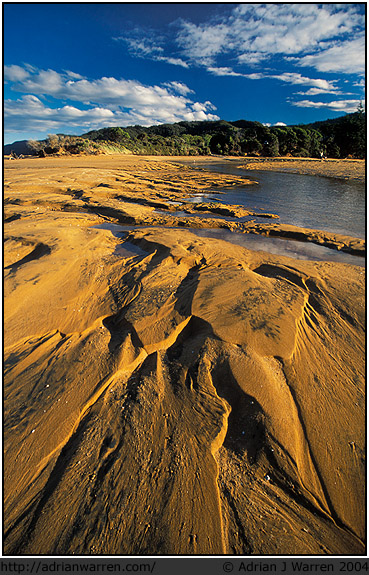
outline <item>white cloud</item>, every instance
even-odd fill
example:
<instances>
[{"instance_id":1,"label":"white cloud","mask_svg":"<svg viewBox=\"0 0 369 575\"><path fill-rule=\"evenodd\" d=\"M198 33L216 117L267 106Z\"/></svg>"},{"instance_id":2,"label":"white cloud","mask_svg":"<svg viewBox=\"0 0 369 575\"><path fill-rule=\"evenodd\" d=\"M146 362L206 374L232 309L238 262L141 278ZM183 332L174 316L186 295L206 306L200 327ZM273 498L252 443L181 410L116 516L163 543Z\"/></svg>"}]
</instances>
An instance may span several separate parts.
<instances>
[{"instance_id":1,"label":"white cloud","mask_svg":"<svg viewBox=\"0 0 369 575\"><path fill-rule=\"evenodd\" d=\"M216 57L222 54L231 54L237 58L240 64L256 64L277 54L301 56L304 52L319 52L326 47L334 51L335 44L349 34L356 35L358 30L364 30L364 18L355 5L278 3L279 4L240 4L227 15L215 22L196 24L182 20L177 23L179 29L176 40L182 50L182 54L191 62L216 68ZM356 39L344 40L344 44L351 52L356 51ZM323 61L311 59L309 64L323 71ZM328 57L325 61L324 71L329 71ZM336 64L332 63L332 71L338 69ZM325 43L334 41L331 48ZM340 71L348 71L345 67L341 67Z\"/></svg>"},{"instance_id":2,"label":"white cloud","mask_svg":"<svg viewBox=\"0 0 369 575\"><path fill-rule=\"evenodd\" d=\"M57 95L62 91L65 81L62 75L50 69L48 70L41 70L32 75L28 73L27 78L14 85L14 89L27 93Z\"/></svg>"},{"instance_id":3,"label":"white cloud","mask_svg":"<svg viewBox=\"0 0 369 575\"><path fill-rule=\"evenodd\" d=\"M245 50L265 54L281 53L286 54L295 54L312 47L322 40L351 31L358 21L355 10L337 10L335 6L327 6L315 4L286 4L281 4L250 6L240 5L235 11L235 33L242 39Z\"/></svg>"},{"instance_id":4,"label":"white cloud","mask_svg":"<svg viewBox=\"0 0 369 575\"><path fill-rule=\"evenodd\" d=\"M16 65L12 65L10 66L4 66L4 80L7 81L13 82L22 81L26 79L29 75L29 73L26 69Z\"/></svg>"},{"instance_id":5,"label":"white cloud","mask_svg":"<svg viewBox=\"0 0 369 575\"><path fill-rule=\"evenodd\" d=\"M258 80L263 79L268 77L269 76L262 74L264 73L253 73L251 74L245 74L244 77L245 77L252 80Z\"/></svg>"},{"instance_id":6,"label":"white cloud","mask_svg":"<svg viewBox=\"0 0 369 575\"><path fill-rule=\"evenodd\" d=\"M188 63L179 58L166 57L162 56L158 56L154 58L157 61L163 61L168 63L174 65L180 66L185 68L189 68L189 67Z\"/></svg>"},{"instance_id":7,"label":"white cloud","mask_svg":"<svg viewBox=\"0 0 369 575\"><path fill-rule=\"evenodd\" d=\"M85 77L77 73L67 70L65 70L65 72L69 78L74 79L72 80L77 80L84 79Z\"/></svg>"},{"instance_id":8,"label":"white cloud","mask_svg":"<svg viewBox=\"0 0 369 575\"><path fill-rule=\"evenodd\" d=\"M238 55L238 62L241 64L251 65L252 66L258 64L266 57L264 53L258 52L245 52L247 53L242 53Z\"/></svg>"},{"instance_id":9,"label":"white cloud","mask_svg":"<svg viewBox=\"0 0 369 575\"><path fill-rule=\"evenodd\" d=\"M310 88L308 91L304 92L297 92L296 94L308 96L312 96L326 94L330 94L341 95L344 93L343 92L333 89L328 90L321 88Z\"/></svg>"},{"instance_id":10,"label":"white cloud","mask_svg":"<svg viewBox=\"0 0 369 575\"><path fill-rule=\"evenodd\" d=\"M64 127L97 127L135 124L148 125L177 122L183 120L215 120L220 118L212 112L216 109L210 101L202 103L194 101L187 96L194 92L182 82L171 82L161 86L146 86L136 81L104 77L96 80L79 79L71 80L71 74L60 74L52 70L37 70L24 76L23 80L19 80L23 75L18 71L10 70L16 80L12 88L21 92L33 91L16 100L6 100L4 108L5 131L9 131L32 130L55 130ZM80 107L68 105L58 107L52 107L45 104L37 97L41 95L59 100L77 101ZM89 106L87 110L81 108L81 102Z\"/></svg>"},{"instance_id":11,"label":"white cloud","mask_svg":"<svg viewBox=\"0 0 369 575\"><path fill-rule=\"evenodd\" d=\"M93 108L86 110L81 110L72 106L65 106L54 108L49 108L35 96L30 95L26 95L17 100L6 100L4 104L4 115L6 123L6 130L9 132L27 130L56 130L63 126L74 127L80 126L85 127L94 127L114 119L114 114L111 110L102 108Z\"/></svg>"},{"instance_id":12,"label":"white cloud","mask_svg":"<svg viewBox=\"0 0 369 575\"><path fill-rule=\"evenodd\" d=\"M171 23L171 34L137 28L129 35L121 38L128 46L131 54L184 67L199 66L206 68L207 72L218 77L236 77L251 80L275 80L294 86L307 87L306 92L296 92L306 98L300 103L293 103L297 106L325 107L339 111L351 110L351 100L338 100L339 96L359 96L360 92L352 87L364 88L364 84L353 84L353 78L344 92L339 89L343 81L341 76L331 79L310 77L315 75L322 76L326 74L363 74L365 64L365 13L360 3L278 3L264 4L243 3L231 5L220 15L198 24L182 19ZM291 66L314 69L318 72L305 75L298 72L282 71L287 62ZM316 103L307 98L331 94L337 98L330 104ZM106 97L100 101L106 105L110 88L107 84ZM178 90L177 95L188 95Z\"/></svg>"},{"instance_id":13,"label":"white cloud","mask_svg":"<svg viewBox=\"0 0 369 575\"><path fill-rule=\"evenodd\" d=\"M15 101L9 100L5 100L4 105L4 114L8 117L12 115L18 115L20 110L23 109L25 115L32 114L36 111L43 114L43 109L44 107L41 101L35 96L31 95L27 95Z\"/></svg>"},{"instance_id":14,"label":"white cloud","mask_svg":"<svg viewBox=\"0 0 369 575\"><path fill-rule=\"evenodd\" d=\"M204 103L207 107L207 109L212 110L216 111L215 110L217 109L216 106L209 101L207 101Z\"/></svg>"},{"instance_id":15,"label":"white cloud","mask_svg":"<svg viewBox=\"0 0 369 575\"><path fill-rule=\"evenodd\" d=\"M324 79L315 78L310 78L300 75L302 74L288 72L280 74L268 74L262 73L242 74L236 72L229 67L208 67L207 70L214 75L219 76L234 76L243 77L251 80L272 79L295 85L313 86L309 95L313 95L313 89L315 94L326 93L339 93L334 85L336 81L328 81Z\"/></svg>"},{"instance_id":16,"label":"white cloud","mask_svg":"<svg viewBox=\"0 0 369 575\"><path fill-rule=\"evenodd\" d=\"M180 82L172 81L173 82L168 82L163 84L163 86L167 87L172 90L184 96L188 95L187 94L193 93L195 92L186 85Z\"/></svg>"},{"instance_id":17,"label":"white cloud","mask_svg":"<svg viewBox=\"0 0 369 575\"><path fill-rule=\"evenodd\" d=\"M234 71L229 67L214 67L208 66L207 71L217 76L243 76L243 74L238 73Z\"/></svg>"},{"instance_id":18,"label":"white cloud","mask_svg":"<svg viewBox=\"0 0 369 575\"><path fill-rule=\"evenodd\" d=\"M205 24L197 25L180 19L177 24L180 28L178 33L176 39L184 54L188 59L204 65L211 66L215 56L227 50L226 47L231 34L231 29L227 23L214 25L210 24Z\"/></svg>"},{"instance_id":19,"label":"white cloud","mask_svg":"<svg viewBox=\"0 0 369 575\"><path fill-rule=\"evenodd\" d=\"M333 81L328 81L324 79L314 79L305 77L298 73L282 73L284 74L272 75L268 77L272 78L295 85L300 85L313 86L320 89L327 90L335 90L334 83Z\"/></svg>"},{"instance_id":20,"label":"white cloud","mask_svg":"<svg viewBox=\"0 0 369 575\"><path fill-rule=\"evenodd\" d=\"M292 102L293 106L308 108L326 108L338 112L342 112L351 113L356 112L358 107L360 103L360 100L345 100L326 102L315 102L308 100L303 100L296 102Z\"/></svg>"},{"instance_id":21,"label":"white cloud","mask_svg":"<svg viewBox=\"0 0 369 575\"><path fill-rule=\"evenodd\" d=\"M324 49L314 54L307 55L299 59L299 65L313 67L322 72L338 72L352 74L364 74L365 70L365 38L363 35L358 38L338 43L326 49Z\"/></svg>"},{"instance_id":22,"label":"white cloud","mask_svg":"<svg viewBox=\"0 0 369 575\"><path fill-rule=\"evenodd\" d=\"M65 100L74 100L87 103L93 102L102 105L114 105L131 108L156 105L161 106L166 106L169 110L173 108L185 108L191 102L182 95L190 90L182 83L171 83L171 92L166 87L156 86L146 86L135 80L128 80L105 77L95 80L70 80L64 75L51 70L41 70L22 81L14 84L13 89L20 92L31 93L38 95L46 95Z\"/></svg>"},{"instance_id":23,"label":"white cloud","mask_svg":"<svg viewBox=\"0 0 369 575\"><path fill-rule=\"evenodd\" d=\"M364 89L365 87L365 81L364 79L360 79L359 81L353 83L354 86L356 87L360 87Z\"/></svg>"},{"instance_id":24,"label":"white cloud","mask_svg":"<svg viewBox=\"0 0 369 575\"><path fill-rule=\"evenodd\" d=\"M130 53L138 57L144 57L161 54L163 53L163 47L158 43L162 41L162 39L157 37L154 39L152 31L144 31L138 28L136 28L131 34L114 38L114 40L123 42L127 44Z\"/></svg>"},{"instance_id":25,"label":"white cloud","mask_svg":"<svg viewBox=\"0 0 369 575\"><path fill-rule=\"evenodd\" d=\"M157 61L162 61L170 64L187 68L189 67L188 63L178 57L164 55L164 49L161 44L165 42L162 36L155 34L154 30L137 28L125 36L114 38L114 40L122 42L126 44L131 55L141 58L148 58Z\"/></svg>"},{"instance_id":26,"label":"white cloud","mask_svg":"<svg viewBox=\"0 0 369 575\"><path fill-rule=\"evenodd\" d=\"M282 127L286 126L286 124L282 122L278 122L274 124L268 123L263 123L264 126L269 127Z\"/></svg>"}]
</instances>

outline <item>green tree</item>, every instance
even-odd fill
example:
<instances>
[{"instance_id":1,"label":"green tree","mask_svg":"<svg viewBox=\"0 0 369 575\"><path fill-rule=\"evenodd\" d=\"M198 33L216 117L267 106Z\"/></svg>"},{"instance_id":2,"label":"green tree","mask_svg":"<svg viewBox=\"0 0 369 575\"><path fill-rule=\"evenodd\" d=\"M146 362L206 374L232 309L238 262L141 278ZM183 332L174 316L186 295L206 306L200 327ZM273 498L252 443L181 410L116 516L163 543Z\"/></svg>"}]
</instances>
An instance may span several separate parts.
<instances>
[{"instance_id":1,"label":"green tree","mask_svg":"<svg viewBox=\"0 0 369 575\"><path fill-rule=\"evenodd\" d=\"M279 145L277 136L272 132L273 131L268 130L265 135L265 139L263 143L263 148L262 150L264 155L268 157L275 157L279 155Z\"/></svg>"},{"instance_id":2,"label":"green tree","mask_svg":"<svg viewBox=\"0 0 369 575\"><path fill-rule=\"evenodd\" d=\"M323 146L322 142L323 138L322 134L316 130L309 130L310 134L310 139L309 156L314 158L318 158L321 157L321 152L323 152Z\"/></svg>"},{"instance_id":3,"label":"green tree","mask_svg":"<svg viewBox=\"0 0 369 575\"><path fill-rule=\"evenodd\" d=\"M241 151L246 154L252 156L257 156L261 154L262 150L262 145L259 141L255 136L251 136L251 137L243 139L240 144L241 146Z\"/></svg>"}]
</instances>

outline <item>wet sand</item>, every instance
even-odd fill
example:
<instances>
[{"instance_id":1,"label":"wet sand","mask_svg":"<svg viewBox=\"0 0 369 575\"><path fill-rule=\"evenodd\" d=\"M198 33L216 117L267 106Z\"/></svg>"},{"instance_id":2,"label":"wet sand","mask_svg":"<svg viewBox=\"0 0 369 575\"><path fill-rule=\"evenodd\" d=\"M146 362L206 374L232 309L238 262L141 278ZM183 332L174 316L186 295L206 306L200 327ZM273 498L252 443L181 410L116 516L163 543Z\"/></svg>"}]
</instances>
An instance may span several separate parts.
<instances>
[{"instance_id":1,"label":"wet sand","mask_svg":"<svg viewBox=\"0 0 369 575\"><path fill-rule=\"evenodd\" d=\"M241 167L250 170L265 170L313 175L343 179L356 180L356 181L365 182L365 160L345 159L327 159L297 158L284 157L282 158L266 158L250 159L243 163Z\"/></svg>"},{"instance_id":2,"label":"wet sand","mask_svg":"<svg viewBox=\"0 0 369 575\"><path fill-rule=\"evenodd\" d=\"M253 212L246 223L237 222L241 207L228 207L235 221L223 220L220 205L191 206L191 195L242 183L238 177L195 171L170 159L127 156L28 159L5 162L5 250L4 517L5 554L261 554L365 554L365 422L364 373L365 278L363 268L346 264L302 261L251 250L216 239L197 238L190 227L223 227L245 233L311 234L334 249L363 253L363 240L279 225L271 213L264 224L252 222ZM114 235L102 223L133 225L126 234ZM179 200L189 215L175 216Z\"/></svg>"}]
</instances>

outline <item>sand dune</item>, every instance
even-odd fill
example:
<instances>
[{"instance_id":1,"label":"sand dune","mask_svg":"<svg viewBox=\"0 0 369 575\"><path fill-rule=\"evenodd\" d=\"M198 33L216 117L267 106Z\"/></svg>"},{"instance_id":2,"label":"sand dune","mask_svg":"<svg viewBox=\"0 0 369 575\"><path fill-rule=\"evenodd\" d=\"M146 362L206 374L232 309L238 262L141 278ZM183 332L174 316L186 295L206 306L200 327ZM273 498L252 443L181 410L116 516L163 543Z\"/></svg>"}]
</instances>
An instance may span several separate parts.
<instances>
[{"instance_id":1,"label":"sand dune","mask_svg":"<svg viewBox=\"0 0 369 575\"><path fill-rule=\"evenodd\" d=\"M336 263L304 262L253 251L215 239L198 238L188 229L171 228L181 220L170 214L171 203L217 186L240 184L238 178L197 172L159 159L127 157L84 158L7 161L5 173L5 336L4 437L5 553L19 554L364 554L365 521L364 276L363 268ZM97 225L107 221L136 224L120 237ZM364 241L338 238L344 248L364 250ZM159 202L164 215L154 213Z\"/></svg>"}]
</instances>

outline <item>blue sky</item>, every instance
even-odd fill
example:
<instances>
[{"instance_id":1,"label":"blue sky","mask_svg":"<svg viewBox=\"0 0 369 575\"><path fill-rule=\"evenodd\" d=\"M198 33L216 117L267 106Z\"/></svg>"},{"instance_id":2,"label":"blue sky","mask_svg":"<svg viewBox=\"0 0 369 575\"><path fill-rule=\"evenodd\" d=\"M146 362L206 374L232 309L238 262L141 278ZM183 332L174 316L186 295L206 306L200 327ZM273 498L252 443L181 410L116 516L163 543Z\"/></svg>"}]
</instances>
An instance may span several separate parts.
<instances>
[{"instance_id":1,"label":"blue sky","mask_svg":"<svg viewBox=\"0 0 369 575\"><path fill-rule=\"evenodd\" d=\"M21 139L44 138L50 133L78 134L105 126L150 125L184 120L247 119L272 125L305 123L332 118L355 111L360 101L364 99L365 43L365 3L299 3L262 4L212 3L70 3L4 3L4 130L5 144Z\"/></svg>"}]
</instances>

